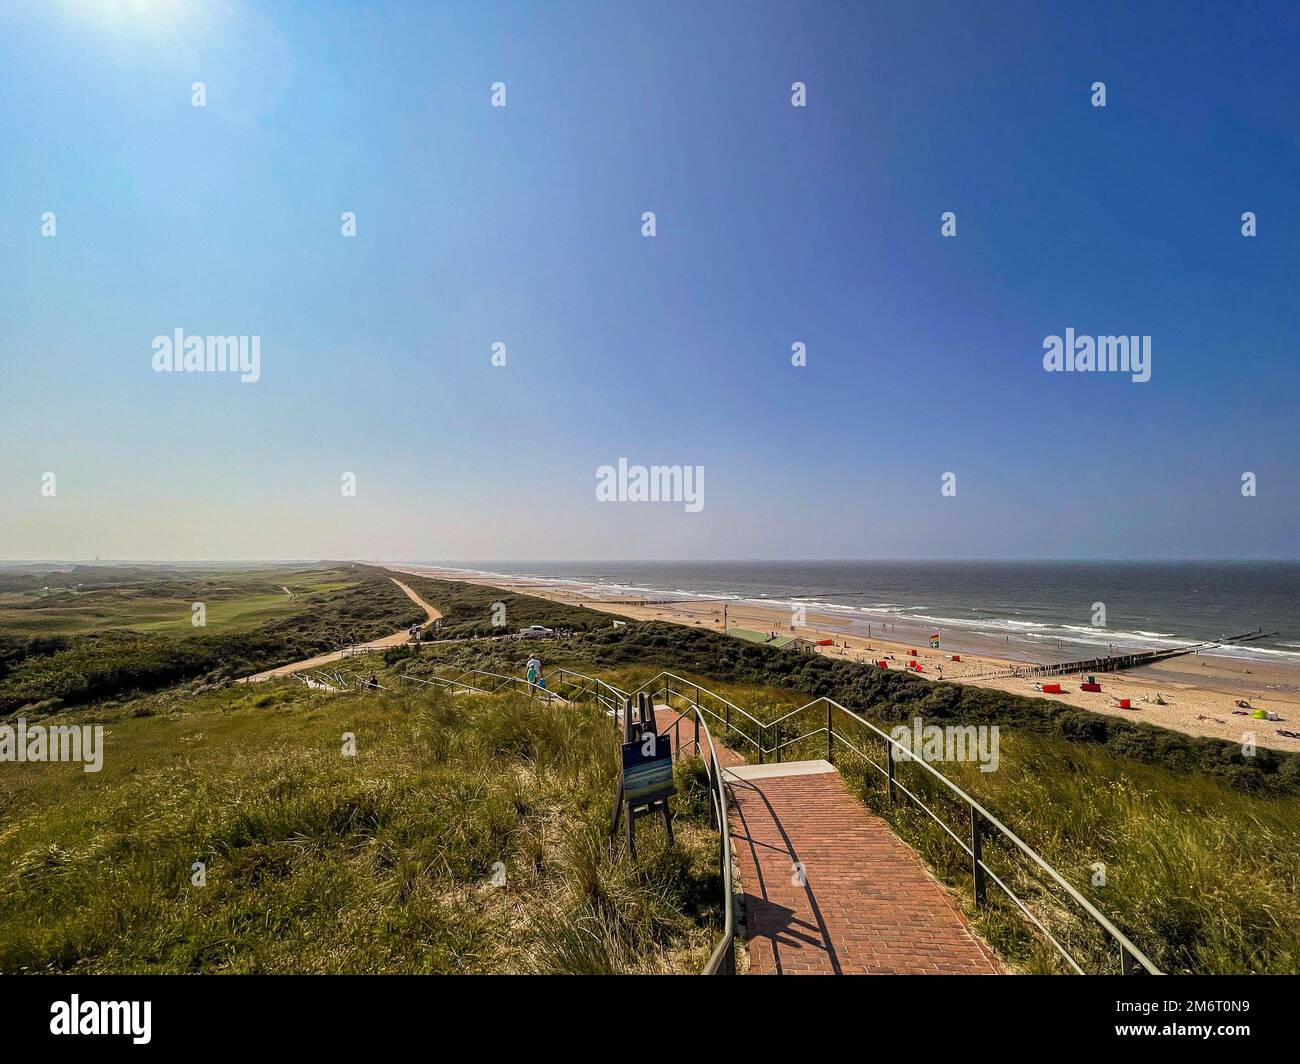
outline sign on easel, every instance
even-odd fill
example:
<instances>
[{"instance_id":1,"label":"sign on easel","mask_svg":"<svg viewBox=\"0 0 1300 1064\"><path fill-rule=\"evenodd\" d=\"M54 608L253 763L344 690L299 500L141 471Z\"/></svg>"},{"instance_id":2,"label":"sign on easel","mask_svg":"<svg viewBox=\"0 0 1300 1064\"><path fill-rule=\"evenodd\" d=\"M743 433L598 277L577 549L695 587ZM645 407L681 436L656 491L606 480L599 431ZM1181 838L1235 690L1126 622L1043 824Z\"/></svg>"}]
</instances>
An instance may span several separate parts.
<instances>
[{"instance_id":1,"label":"sign on easel","mask_svg":"<svg viewBox=\"0 0 1300 1064\"><path fill-rule=\"evenodd\" d=\"M674 781L670 736L657 734L653 731L645 731L640 739L622 745L623 785L624 800L629 803L640 804L668 797L676 793Z\"/></svg>"},{"instance_id":2,"label":"sign on easel","mask_svg":"<svg viewBox=\"0 0 1300 1064\"><path fill-rule=\"evenodd\" d=\"M668 800L676 791L674 779L670 736L657 734L653 704L648 696L642 695L638 697L636 713L629 698L624 705L623 720L622 770L610 830L611 836L617 829L620 816L625 818L627 849L634 858L636 853L635 824L637 819L657 813L662 816L669 845L673 845L673 830Z\"/></svg>"}]
</instances>

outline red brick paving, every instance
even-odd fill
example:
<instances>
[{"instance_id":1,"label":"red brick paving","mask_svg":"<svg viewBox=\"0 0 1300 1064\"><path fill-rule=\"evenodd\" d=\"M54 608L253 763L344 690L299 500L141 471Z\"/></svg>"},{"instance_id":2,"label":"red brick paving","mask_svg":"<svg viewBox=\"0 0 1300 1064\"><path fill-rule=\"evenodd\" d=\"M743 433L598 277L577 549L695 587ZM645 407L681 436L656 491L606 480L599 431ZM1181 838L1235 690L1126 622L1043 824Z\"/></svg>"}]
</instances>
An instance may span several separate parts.
<instances>
[{"instance_id":1,"label":"red brick paving","mask_svg":"<svg viewBox=\"0 0 1300 1064\"><path fill-rule=\"evenodd\" d=\"M752 974L995 974L1002 970L987 948L975 938L956 905L906 844L849 792L838 772L731 781L731 831L743 888L750 968ZM694 726L682 720L673 747L693 749ZM719 758L728 766L744 763L733 751L719 746ZM657 708L657 724L668 731L676 713ZM803 865L802 885L797 881L796 861Z\"/></svg>"}]
</instances>

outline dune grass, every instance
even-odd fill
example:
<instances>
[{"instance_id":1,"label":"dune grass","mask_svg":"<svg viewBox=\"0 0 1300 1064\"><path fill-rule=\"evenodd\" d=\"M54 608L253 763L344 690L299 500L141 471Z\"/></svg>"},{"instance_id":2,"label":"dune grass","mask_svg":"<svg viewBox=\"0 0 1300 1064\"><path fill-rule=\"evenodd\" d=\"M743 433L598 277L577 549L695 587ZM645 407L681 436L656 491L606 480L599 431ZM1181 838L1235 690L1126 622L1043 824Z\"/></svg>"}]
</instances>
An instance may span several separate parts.
<instances>
[{"instance_id":1,"label":"dune grass","mask_svg":"<svg viewBox=\"0 0 1300 1064\"><path fill-rule=\"evenodd\" d=\"M104 770L94 775L72 765L8 765L0 780L0 886L7 900L0 915L0 972L654 972L699 970L717 939L720 895L715 836L707 827L691 766L683 763L677 846L670 849L648 821L640 827L638 859L619 858L607 835L617 761L616 735L602 713L578 706L543 709L515 696L325 694L286 681L185 696L177 692L154 695L113 711L65 713L64 722L104 721L107 733ZM344 733L355 735L356 757L343 755ZM193 884L195 862L205 864L206 885Z\"/></svg>"}]
</instances>

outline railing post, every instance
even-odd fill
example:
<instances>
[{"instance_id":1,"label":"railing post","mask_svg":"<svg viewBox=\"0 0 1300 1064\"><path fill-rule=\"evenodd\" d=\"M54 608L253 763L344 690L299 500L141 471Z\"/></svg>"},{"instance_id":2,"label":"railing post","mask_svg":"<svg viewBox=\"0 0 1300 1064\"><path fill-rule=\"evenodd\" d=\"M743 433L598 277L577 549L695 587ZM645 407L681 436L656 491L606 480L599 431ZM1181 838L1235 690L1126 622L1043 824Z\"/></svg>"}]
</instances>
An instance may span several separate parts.
<instances>
[{"instance_id":1,"label":"railing post","mask_svg":"<svg viewBox=\"0 0 1300 1064\"><path fill-rule=\"evenodd\" d=\"M887 774L887 798L892 805L896 800L895 789L895 762L892 742L887 741L886 746Z\"/></svg>"},{"instance_id":2,"label":"railing post","mask_svg":"<svg viewBox=\"0 0 1300 1064\"><path fill-rule=\"evenodd\" d=\"M694 685L694 740L696 753L700 754L700 736L699 732L700 726L699 689L698 685Z\"/></svg>"},{"instance_id":3,"label":"railing post","mask_svg":"<svg viewBox=\"0 0 1300 1064\"><path fill-rule=\"evenodd\" d=\"M767 725L765 724L760 726L760 730L758 742L759 749L758 756L758 762L761 766L764 762L766 739Z\"/></svg>"},{"instance_id":4,"label":"railing post","mask_svg":"<svg viewBox=\"0 0 1300 1064\"><path fill-rule=\"evenodd\" d=\"M1119 947L1121 974L1126 975L1134 974L1134 967L1133 958L1124 945L1120 942Z\"/></svg>"},{"instance_id":5,"label":"railing post","mask_svg":"<svg viewBox=\"0 0 1300 1064\"><path fill-rule=\"evenodd\" d=\"M832 764L834 763L834 742L832 712L832 704L829 699L826 702L827 756L827 761Z\"/></svg>"},{"instance_id":6,"label":"railing post","mask_svg":"<svg viewBox=\"0 0 1300 1064\"><path fill-rule=\"evenodd\" d=\"M976 907L984 907L986 899L984 870L981 865L982 857L982 841L981 818L976 808L971 806L971 842L974 898Z\"/></svg>"}]
</instances>

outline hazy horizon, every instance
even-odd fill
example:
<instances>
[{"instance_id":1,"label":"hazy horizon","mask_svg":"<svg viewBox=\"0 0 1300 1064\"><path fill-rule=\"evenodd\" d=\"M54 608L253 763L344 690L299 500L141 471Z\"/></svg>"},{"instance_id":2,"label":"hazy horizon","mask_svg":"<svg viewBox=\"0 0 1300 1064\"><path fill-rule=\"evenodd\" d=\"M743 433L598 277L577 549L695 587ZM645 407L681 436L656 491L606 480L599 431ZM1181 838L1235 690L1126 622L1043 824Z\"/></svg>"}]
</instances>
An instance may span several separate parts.
<instances>
[{"instance_id":1,"label":"hazy horizon","mask_svg":"<svg viewBox=\"0 0 1300 1064\"><path fill-rule=\"evenodd\" d=\"M303 558L288 557L234 558L26 558L0 559L0 565L101 564L162 565L317 564L344 562L379 565L475 566L485 564L541 564L556 565L570 563L630 564L735 563L891 563L895 562L960 564L999 563L1138 563L1142 564L1249 563L1300 563L1300 556L1240 557L1009 557L854 557L846 556L726 557L648 557L644 558L610 557L459 559L335 557Z\"/></svg>"}]
</instances>

